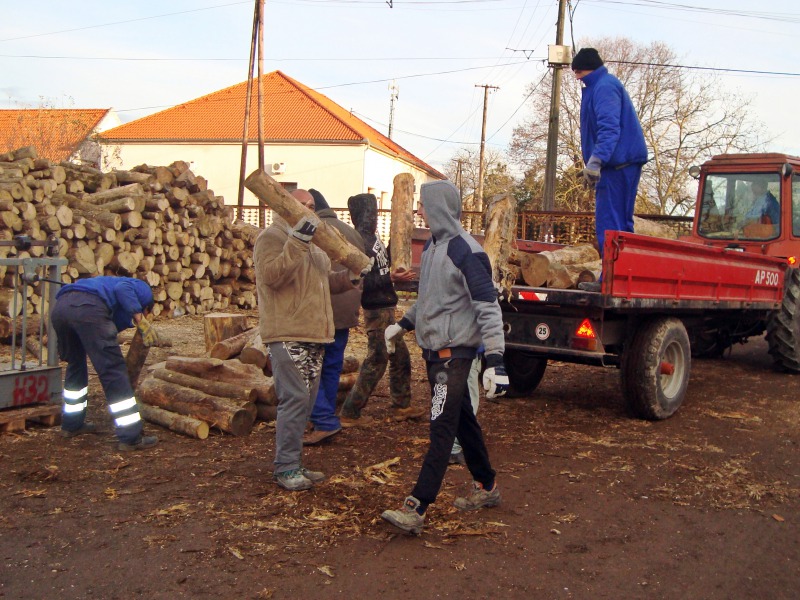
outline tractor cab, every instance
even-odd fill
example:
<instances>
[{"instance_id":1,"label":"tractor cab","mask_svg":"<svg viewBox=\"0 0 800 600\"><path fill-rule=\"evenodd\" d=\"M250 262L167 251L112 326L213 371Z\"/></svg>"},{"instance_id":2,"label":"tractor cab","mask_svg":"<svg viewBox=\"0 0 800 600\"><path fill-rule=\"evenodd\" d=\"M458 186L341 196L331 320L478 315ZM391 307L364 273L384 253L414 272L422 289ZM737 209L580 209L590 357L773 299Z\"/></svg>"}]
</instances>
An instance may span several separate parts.
<instances>
[{"instance_id":1,"label":"tractor cab","mask_svg":"<svg viewBox=\"0 0 800 600\"><path fill-rule=\"evenodd\" d=\"M787 258L800 257L800 176L796 173L800 167L800 158L781 154L755 154L751 155L718 155L699 167L694 167L689 172L700 179L691 241Z\"/></svg>"}]
</instances>

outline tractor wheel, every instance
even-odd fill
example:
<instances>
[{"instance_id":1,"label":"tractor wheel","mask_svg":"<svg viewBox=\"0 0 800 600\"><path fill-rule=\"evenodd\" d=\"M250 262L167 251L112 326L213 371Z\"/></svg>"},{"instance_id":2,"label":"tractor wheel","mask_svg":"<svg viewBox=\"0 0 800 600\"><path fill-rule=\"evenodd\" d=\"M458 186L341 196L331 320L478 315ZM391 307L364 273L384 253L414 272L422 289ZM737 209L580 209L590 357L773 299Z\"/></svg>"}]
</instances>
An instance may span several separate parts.
<instances>
[{"instance_id":1,"label":"tractor wheel","mask_svg":"<svg viewBox=\"0 0 800 600\"><path fill-rule=\"evenodd\" d=\"M504 355L504 361L507 373L509 377L510 388L507 397L513 397L526 396L533 392L542 380L547 364L547 359L523 350L507 348Z\"/></svg>"},{"instance_id":2,"label":"tractor wheel","mask_svg":"<svg viewBox=\"0 0 800 600\"><path fill-rule=\"evenodd\" d=\"M680 406L685 395L689 379L691 359L689 338L682 322L674 318L653 319L643 324L634 334L631 343L625 350L622 363L622 389L629 408L638 417L650 420L661 420L670 417Z\"/></svg>"},{"instance_id":3,"label":"tractor wheel","mask_svg":"<svg viewBox=\"0 0 800 600\"><path fill-rule=\"evenodd\" d=\"M800 372L800 269L795 268L788 271L787 278L782 306L770 316L767 325L767 333L766 338L769 345L769 352L776 365L793 372Z\"/></svg>"}]
</instances>

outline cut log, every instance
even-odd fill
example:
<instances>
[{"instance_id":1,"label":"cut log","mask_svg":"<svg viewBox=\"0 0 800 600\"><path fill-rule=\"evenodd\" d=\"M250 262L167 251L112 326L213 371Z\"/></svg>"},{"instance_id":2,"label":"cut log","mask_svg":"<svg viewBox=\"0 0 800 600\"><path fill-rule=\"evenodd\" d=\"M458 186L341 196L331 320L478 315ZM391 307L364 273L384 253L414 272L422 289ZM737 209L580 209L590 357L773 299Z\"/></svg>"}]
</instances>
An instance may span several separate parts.
<instances>
[{"instance_id":1,"label":"cut log","mask_svg":"<svg viewBox=\"0 0 800 600\"><path fill-rule=\"evenodd\" d=\"M20 315L25 306L23 302L23 298L21 293L8 288L0 288L0 315L11 317L16 317Z\"/></svg>"},{"instance_id":2,"label":"cut log","mask_svg":"<svg viewBox=\"0 0 800 600\"><path fill-rule=\"evenodd\" d=\"M245 186L263 202L274 210L293 227L303 216L309 216L314 214L301 204L293 197L277 182L261 170L257 170L250 174L245 182ZM313 242L328 255L331 261L342 264L354 273L359 273L369 265L370 261L361 249L352 245L335 229L322 221L313 238Z\"/></svg>"},{"instance_id":3,"label":"cut log","mask_svg":"<svg viewBox=\"0 0 800 600\"><path fill-rule=\"evenodd\" d=\"M237 356L245 347L258 333L258 327L254 327L235 336L216 343L209 351L209 356L213 358L228 359Z\"/></svg>"},{"instance_id":4,"label":"cut log","mask_svg":"<svg viewBox=\"0 0 800 600\"><path fill-rule=\"evenodd\" d=\"M390 231L391 253L391 270L411 270L412 262L412 236L414 228L413 198L414 194L414 176L408 173L401 173L394 177L393 184L393 194L391 200L391 224Z\"/></svg>"},{"instance_id":5,"label":"cut log","mask_svg":"<svg viewBox=\"0 0 800 600\"><path fill-rule=\"evenodd\" d=\"M180 414L193 417L205 421L210 425L237 436L247 435L251 432L254 420L253 408L247 409L239 406L231 400L207 394L193 389L180 386L155 378L147 378L138 386L137 393L142 402Z\"/></svg>"},{"instance_id":6,"label":"cut log","mask_svg":"<svg viewBox=\"0 0 800 600\"><path fill-rule=\"evenodd\" d=\"M257 393L255 389L244 387L238 384L214 381L191 375L169 370L165 368L152 370L151 374L156 378L185 387L197 390L212 395L232 399L246 403L252 403L256 401Z\"/></svg>"},{"instance_id":7,"label":"cut log","mask_svg":"<svg viewBox=\"0 0 800 600\"><path fill-rule=\"evenodd\" d=\"M210 351L215 344L223 340L230 338L243 332L249 329L246 315L225 313L213 313L204 316L203 322L206 351ZM230 296L232 290L227 294Z\"/></svg>"},{"instance_id":8,"label":"cut log","mask_svg":"<svg viewBox=\"0 0 800 600\"><path fill-rule=\"evenodd\" d=\"M198 439L203 440L207 438L209 433L209 427L207 423L201 420L188 416L183 415L150 405L141 403L139 407L142 418L147 421L158 425L168 429L174 432Z\"/></svg>"},{"instance_id":9,"label":"cut log","mask_svg":"<svg viewBox=\"0 0 800 600\"><path fill-rule=\"evenodd\" d=\"M132 388L136 389L140 375L146 361L150 348L145 347L141 333L137 328L128 350L126 357L126 365L128 373L128 377Z\"/></svg>"},{"instance_id":10,"label":"cut log","mask_svg":"<svg viewBox=\"0 0 800 600\"><path fill-rule=\"evenodd\" d=\"M511 194L501 194L491 199L486 208L486 227L483 248L489 259L492 269L492 277L494 282L500 284L507 294L514 283L508 268L508 261L516 236L516 202Z\"/></svg>"},{"instance_id":11,"label":"cut log","mask_svg":"<svg viewBox=\"0 0 800 600\"><path fill-rule=\"evenodd\" d=\"M268 354L257 327L256 333L246 344L239 354L239 359L242 363L255 365L263 371L267 365L268 361Z\"/></svg>"},{"instance_id":12,"label":"cut log","mask_svg":"<svg viewBox=\"0 0 800 600\"><path fill-rule=\"evenodd\" d=\"M543 285L549 280L558 281L564 274L553 265L568 265L592 263L599 260L599 254L593 246L586 244L574 246L566 246L557 250L534 253L518 253L523 278L527 285L534 287L539 287Z\"/></svg>"},{"instance_id":13,"label":"cut log","mask_svg":"<svg viewBox=\"0 0 800 600\"><path fill-rule=\"evenodd\" d=\"M257 402L274 403L274 394L272 388L271 380L262 373L256 366L244 364L237 360L224 360L213 358L198 358L173 356L168 358L166 362L166 369L211 380L238 384L243 387L255 389L257 393Z\"/></svg>"}]
</instances>

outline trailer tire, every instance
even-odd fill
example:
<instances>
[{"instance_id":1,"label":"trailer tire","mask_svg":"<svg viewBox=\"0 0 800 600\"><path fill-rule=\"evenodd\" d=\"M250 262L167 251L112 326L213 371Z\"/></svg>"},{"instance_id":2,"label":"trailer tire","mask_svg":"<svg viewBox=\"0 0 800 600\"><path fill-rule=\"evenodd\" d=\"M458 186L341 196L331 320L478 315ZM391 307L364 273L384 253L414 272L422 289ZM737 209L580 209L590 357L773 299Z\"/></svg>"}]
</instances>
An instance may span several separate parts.
<instances>
[{"instance_id":1,"label":"trailer tire","mask_svg":"<svg viewBox=\"0 0 800 600\"><path fill-rule=\"evenodd\" d=\"M646 322L635 332L629 345L624 354L622 364L622 388L629 409L638 417L650 420L661 420L670 417L681 405L687 388L690 374L691 356L689 337L682 322L674 318L662 318ZM671 372L665 372L669 367Z\"/></svg>"},{"instance_id":2,"label":"trailer tire","mask_svg":"<svg viewBox=\"0 0 800 600\"><path fill-rule=\"evenodd\" d=\"M506 395L510 397L526 396L533 392L542 380L547 364L547 359L530 352L523 350L507 348L504 355L504 362L509 379L509 390Z\"/></svg>"},{"instance_id":3,"label":"trailer tire","mask_svg":"<svg viewBox=\"0 0 800 600\"><path fill-rule=\"evenodd\" d=\"M787 272L784 296L781 308L775 311L768 320L766 338L769 345L769 352L777 366L793 372L800 372L800 269L792 268Z\"/></svg>"}]
</instances>

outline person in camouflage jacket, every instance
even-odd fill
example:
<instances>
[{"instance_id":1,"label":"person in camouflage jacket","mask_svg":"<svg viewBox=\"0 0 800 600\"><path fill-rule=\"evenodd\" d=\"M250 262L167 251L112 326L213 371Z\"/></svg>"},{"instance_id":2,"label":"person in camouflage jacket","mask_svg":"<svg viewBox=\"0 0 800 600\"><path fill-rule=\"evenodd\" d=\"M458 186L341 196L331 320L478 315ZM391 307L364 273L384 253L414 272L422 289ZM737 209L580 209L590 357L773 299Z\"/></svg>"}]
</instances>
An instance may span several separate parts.
<instances>
[{"instance_id":1,"label":"person in camouflage jacket","mask_svg":"<svg viewBox=\"0 0 800 600\"><path fill-rule=\"evenodd\" d=\"M372 194L359 194L348 198L348 206L354 227L364 240L364 247L366 255L375 259L372 269L364 278L361 300L368 341L368 353L362 364L357 381L348 394L341 411L340 419L343 427L368 425L373 419L361 413L375 387L389 366L389 385L395 419L421 418L427 411L421 407L411 407L410 373L411 368L408 348L404 342L398 343L394 354L388 355L383 333L387 327L395 322L395 310L399 300L392 282L413 279L413 272L390 272L390 253L377 234L377 198Z\"/></svg>"}]
</instances>

